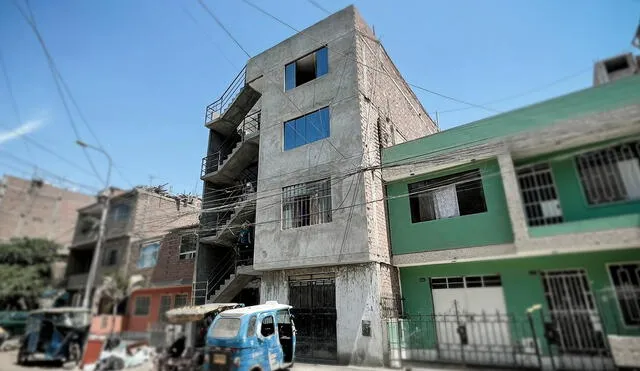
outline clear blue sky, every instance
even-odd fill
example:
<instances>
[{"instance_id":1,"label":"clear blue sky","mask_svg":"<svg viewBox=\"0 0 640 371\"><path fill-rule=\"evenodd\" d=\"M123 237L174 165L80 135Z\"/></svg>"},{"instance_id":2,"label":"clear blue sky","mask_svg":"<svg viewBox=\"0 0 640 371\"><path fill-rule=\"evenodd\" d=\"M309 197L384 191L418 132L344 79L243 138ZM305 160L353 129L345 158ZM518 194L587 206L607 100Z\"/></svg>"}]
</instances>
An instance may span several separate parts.
<instances>
[{"instance_id":1,"label":"clear blue sky","mask_svg":"<svg viewBox=\"0 0 640 371\"><path fill-rule=\"evenodd\" d=\"M245 56L194 0L141 0L65 1L31 0L31 6L44 40L83 113L120 171L113 172L112 183L120 187L149 183L150 174L154 183L169 183L174 192L201 192L200 161L206 150L207 132L203 125L204 108L222 92L247 60ZM640 16L640 0L558 0L372 1L354 2L376 32L407 81L467 101L505 111L590 86L593 61L631 50L630 43ZM0 173L33 176L33 167L10 156L15 156L68 179L98 188L101 182L89 171L83 172L19 138L7 138L7 129L22 126L34 130L29 136L85 169L91 169L80 148L74 144L75 137L39 43L11 1L0 1L0 47L22 120L18 122L4 78L0 75ZM241 1L205 1L252 56L293 35L293 31L265 16ZM486 117L492 113L425 93L415 91L430 114L440 110L440 126L445 129ZM326 13L305 0L252 1L301 30L325 17ZM332 13L351 3L341 0L315 0ZM96 143L74 110L81 138L90 143ZM103 175L107 166L100 154L90 154ZM534 92L494 104L488 103L531 90ZM570 76L574 76L552 85L547 84Z\"/></svg>"}]
</instances>

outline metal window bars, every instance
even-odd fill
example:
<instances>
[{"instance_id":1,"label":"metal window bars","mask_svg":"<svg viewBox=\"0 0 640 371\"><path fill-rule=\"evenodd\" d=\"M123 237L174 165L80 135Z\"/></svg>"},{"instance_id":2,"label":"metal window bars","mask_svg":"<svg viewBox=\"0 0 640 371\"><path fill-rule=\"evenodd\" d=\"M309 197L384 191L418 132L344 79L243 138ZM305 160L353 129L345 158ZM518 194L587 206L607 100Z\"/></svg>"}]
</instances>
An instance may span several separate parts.
<instances>
[{"instance_id":1,"label":"metal window bars","mask_svg":"<svg viewBox=\"0 0 640 371\"><path fill-rule=\"evenodd\" d=\"M231 104L245 84L246 65L238 74L219 98L206 107L205 118L205 124L207 124L223 113Z\"/></svg>"},{"instance_id":2,"label":"metal window bars","mask_svg":"<svg viewBox=\"0 0 640 371\"><path fill-rule=\"evenodd\" d=\"M640 139L600 150L593 151L576 156L576 163L587 200L592 205L629 200L640 199Z\"/></svg>"},{"instance_id":3,"label":"metal window bars","mask_svg":"<svg viewBox=\"0 0 640 371\"><path fill-rule=\"evenodd\" d=\"M563 222L563 215L554 181L553 175L549 164L545 163L530 166L518 169L517 173L517 177L522 197L523 206L527 220L529 226L540 226L561 223Z\"/></svg>"},{"instance_id":4,"label":"metal window bars","mask_svg":"<svg viewBox=\"0 0 640 371\"><path fill-rule=\"evenodd\" d=\"M326 179L294 185L282 188L282 229L287 229L318 224L332 222L331 182L328 178Z\"/></svg>"}]
</instances>

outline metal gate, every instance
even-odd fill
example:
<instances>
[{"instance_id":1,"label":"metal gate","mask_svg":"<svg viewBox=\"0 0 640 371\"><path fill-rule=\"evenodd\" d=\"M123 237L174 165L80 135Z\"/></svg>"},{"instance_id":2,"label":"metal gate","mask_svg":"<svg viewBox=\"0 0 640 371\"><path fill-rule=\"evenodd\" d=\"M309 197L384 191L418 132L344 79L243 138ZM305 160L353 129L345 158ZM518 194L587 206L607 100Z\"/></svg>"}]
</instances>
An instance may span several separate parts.
<instances>
[{"instance_id":1,"label":"metal gate","mask_svg":"<svg viewBox=\"0 0 640 371\"><path fill-rule=\"evenodd\" d=\"M580 268L575 270L550 271L541 272L543 288L549 311L545 319L545 336L550 346L554 361L560 363L555 367L574 369L614 369L596 299L592 293L586 272Z\"/></svg>"},{"instance_id":2,"label":"metal gate","mask_svg":"<svg viewBox=\"0 0 640 371\"><path fill-rule=\"evenodd\" d=\"M289 302L293 307L292 312L296 329L296 358L303 360L323 361L337 361L336 307L335 288L335 278L331 276L298 276L289 278Z\"/></svg>"}]
</instances>

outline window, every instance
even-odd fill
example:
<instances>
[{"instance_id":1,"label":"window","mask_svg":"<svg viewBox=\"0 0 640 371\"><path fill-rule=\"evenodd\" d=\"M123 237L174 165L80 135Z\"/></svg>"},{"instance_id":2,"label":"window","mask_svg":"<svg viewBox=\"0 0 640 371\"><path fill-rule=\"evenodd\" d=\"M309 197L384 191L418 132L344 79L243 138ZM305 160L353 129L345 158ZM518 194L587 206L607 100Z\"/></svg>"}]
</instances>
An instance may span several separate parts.
<instances>
[{"instance_id":1,"label":"window","mask_svg":"<svg viewBox=\"0 0 640 371\"><path fill-rule=\"evenodd\" d=\"M103 260L102 265L105 266L112 266L117 264L117 257L118 253L117 249L111 249L106 251L105 255L103 256Z\"/></svg>"},{"instance_id":2,"label":"window","mask_svg":"<svg viewBox=\"0 0 640 371\"><path fill-rule=\"evenodd\" d=\"M284 122L284 151L288 150L326 138L330 136L330 121L329 108L326 107L290 121Z\"/></svg>"},{"instance_id":3,"label":"window","mask_svg":"<svg viewBox=\"0 0 640 371\"><path fill-rule=\"evenodd\" d=\"M141 247L139 257L137 261L137 268L141 269L154 267L157 262L158 251L160 247L160 242L152 242Z\"/></svg>"},{"instance_id":4,"label":"window","mask_svg":"<svg viewBox=\"0 0 640 371\"><path fill-rule=\"evenodd\" d=\"M331 192L331 183L329 178L323 180L299 184L283 188L282 201L282 228L287 229L318 224L331 222L332 217Z\"/></svg>"},{"instance_id":5,"label":"window","mask_svg":"<svg viewBox=\"0 0 640 371\"><path fill-rule=\"evenodd\" d=\"M117 221L124 221L128 220L130 212L130 208L128 204L117 204L112 207L111 212L111 216L112 220Z\"/></svg>"},{"instance_id":6,"label":"window","mask_svg":"<svg viewBox=\"0 0 640 371\"><path fill-rule=\"evenodd\" d=\"M138 296L140 297L136 297L134 309L134 315L139 316L145 316L149 314L150 302L150 297L146 296Z\"/></svg>"},{"instance_id":7,"label":"window","mask_svg":"<svg viewBox=\"0 0 640 371\"><path fill-rule=\"evenodd\" d=\"M174 301L174 308L178 308L186 306L188 301L188 295L186 294L178 294L180 295L176 295Z\"/></svg>"},{"instance_id":8,"label":"window","mask_svg":"<svg viewBox=\"0 0 640 371\"><path fill-rule=\"evenodd\" d=\"M261 329L261 334L263 337L267 337L272 335L275 333L274 320L273 316L267 316L262 320Z\"/></svg>"},{"instance_id":9,"label":"window","mask_svg":"<svg viewBox=\"0 0 640 371\"><path fill-rule=\"evenodd\" d=\"M630 263L628 264L621 264L609 265L609 271L615 291L618 303L625 325L632 326L640 326L640 263Z\"/></svg>"},{"instance_id":10,"label":"window","mask_svg":"<svg viewBox=\"0 0 640 371\"><path fill-rule=\"evenodd\" d=\"M254 337L256 333L256 324L257 320L256 316L252 316L249 321L247 331L247 337Z\"/></svg>"},{"instance_id":11,"label":"window","mask_svg":"<svg viewBox=\"0 0 640 371\"><path fill-rule=\"evenodd\" d=\"M469 171L433 179L412 183L408 185L412 223L448 218L485 212L487 211L480 171L476 169Z\"/></svg>"},{"instance_id":12,"label":"window","mask_svg":"<svg viewBox=\"0 0 640 371\"><path fill-rule=\"evenodd\" d=\"M601 150L589 152L576 157L576 163L587 202L591 205L596 205L614 202L640 199L640 139Z\"/></svg>"},{"instance_id":13,"label":"window","mask_svg":"<svg viewBox=\"0 0 640 371\"><path fill-rule=\"evenodd\" d=\"M184 260L195 259L197 239L195 234L187 234L182 236L181 237L180 247L179 254L179 259Z\"/></svg>"},{"instance_id":14,"label":"window","mask_svg":"<svg viewBox=\"0 0 640 371\"><path fill-rule=\"evenodd\" d=\"M241 320L238 318L220 317L215 323L212 329L212 337L227 338L231 338L236 337L240 329L241 324Z\"/></svg>"},{"instance_id":15,"label":"window","mask_svg":"<svg viewBox=\"0 0 640 371\"><path fill-rule=\"evenodd\" d=\"M326 74L328 71L328 50L326 46L314 52L307 55L285 66L285 90L289 90L315 79Z\"/></svg>"},{"instance_id":16,"label":"window","mask_svg":"<svg viewBox=\"0 0 640 371\"><path fill-rule=\"evenodd\" d=\"M465 288L484 287L501 287L501 277L498 275L485 275L483 276L459 276L445 277L431 278L430 281L431 288L434 290L439 289Z\"/></svg>"},{"instance_id":17,"label":"window","mask_svg":"<svg viewBox=\"0 0 640 371\"><path fill-rule=\"evenodd\" d=\"M167 311L171 310L171 296L167 295L163 295L160 299L159 314L160 318L164 320L166 319L165 315Z\"/></svg>"},{"instance_id":18,"label":"window","mask_svg":"<svg viewBox=\"0 0 640 371\"><path fill-rule=\"evenodd\" d=\"M523 205L527 220L529 226L537 226L561 223L563 222L563 215L558 198L551 170L548 164L539 164L518 169L517 176L522 198Z\"/></svg>"}]
</instances>

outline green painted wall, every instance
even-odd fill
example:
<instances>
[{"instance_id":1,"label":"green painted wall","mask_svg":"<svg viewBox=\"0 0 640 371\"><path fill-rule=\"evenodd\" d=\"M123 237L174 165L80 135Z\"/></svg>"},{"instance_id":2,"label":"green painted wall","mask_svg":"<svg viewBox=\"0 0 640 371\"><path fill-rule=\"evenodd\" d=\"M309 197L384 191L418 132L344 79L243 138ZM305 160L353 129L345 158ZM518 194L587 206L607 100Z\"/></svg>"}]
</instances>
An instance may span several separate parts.
<instances>
[{"instance_id":1,"label":"green painted wall","mask_svg":"<svg viewBox=\"0 0 640 371\"><path fill-rule=\"evenodd\" d=\"M400 254L456 248L509 243L513 242L513 235L497 161L493 160L409 179L387 185L388 209L393 254ZM412 223L408 193L408 184L414 182L456 173L476 168L480 169L482 175L483 187L488 212L483 213L416 223Z\"/></svg>"},{"instance_id":2,"label":"green painted wall","mask_svg":"<svg viewBox=\"0 0 640 371\"><path fill-rule=\"evenodd\" d=\"M595 87L590 88L536 104L457 127L432 135L390 147L383 150L383 164L397 163L410 158L415 161L415 155L425 155L450 152L472 145L476 145L491 139L544 128L562 120L570 119L595 113L619 108L627 105L640 103L640 75L638 75Z\"/></svg>"},{"instance_id":3,"label":"green painted wall","mask_svg":"<svg viewBox=\"0 0 640 371\"><path fill-rule=\"evenodd\" d=\"M608 334L633 335L640 335L640 328L625 327L622 323L617 303L607 291L611 286L606 264L630 261L640 261L640 249L623 250L546 256L542 257L470 262L400 268L402 294L405 299L405 311L410 314L433 314L433 305L429 281L429 277L500 274L508 313L524 318L526 309L535 304L542 304L544 312L548 310L543 293L543 289L540 277L529 273L531 271L569 269L585 269L591 283L591 288L596 297L605 329ZM536 330L540 335L542 330L541 321L537 320ZM424 277L424 282L419 281Z\"/></svg>"}]
</instances>

